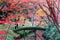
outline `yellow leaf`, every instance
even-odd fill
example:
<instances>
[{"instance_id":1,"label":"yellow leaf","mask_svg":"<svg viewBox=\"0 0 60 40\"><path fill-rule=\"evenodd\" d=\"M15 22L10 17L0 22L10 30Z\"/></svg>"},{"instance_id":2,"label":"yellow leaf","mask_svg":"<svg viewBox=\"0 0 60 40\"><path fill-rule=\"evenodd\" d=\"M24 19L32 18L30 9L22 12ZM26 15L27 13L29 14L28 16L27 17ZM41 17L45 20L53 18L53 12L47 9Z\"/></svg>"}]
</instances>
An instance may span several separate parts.
<instances>
[{"instance_id":1,"label":"yellow leaf","mask_svg":"<svg viewBox=\"0 0 60 40\"><path fill-rule=\"evenodd\" d=\"M20 21L24 21L25 18L22 16L20 17Z\"/></svg>"},{"instance_id":2,"label":"yellow leaf","mask_svg":"<svg viewBox=\"0 0 60 40\"><path fill-rule=\"evenodd\" d=\"M30 20L26 19L25 22L24 26L25 25L28 26L32 26L32 23L28 21Z\"/></svg>"},{"instance_id":3,"label":"yellow leaf","mask_svg":"<svg viewBox=\"0 0 60 40\"><path fill-rule=\"evenodd\" d=\"M46 16L45 11L44 13L41 9L37 11L36 14L36 15L41 16Z\"/></svg>"}]
</instances>

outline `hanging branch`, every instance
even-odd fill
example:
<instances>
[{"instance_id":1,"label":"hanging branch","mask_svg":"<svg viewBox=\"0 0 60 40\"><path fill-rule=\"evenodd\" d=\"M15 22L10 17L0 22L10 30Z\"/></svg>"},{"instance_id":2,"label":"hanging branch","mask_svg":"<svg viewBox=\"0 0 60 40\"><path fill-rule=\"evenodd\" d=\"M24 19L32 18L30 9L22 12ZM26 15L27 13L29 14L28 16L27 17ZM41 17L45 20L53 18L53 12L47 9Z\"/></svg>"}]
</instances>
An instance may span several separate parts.
<instances>
[{"instance_id":1,"label":"hanging branch","mask_svg":"<svg viewBox=\"0 0 60 40\"><path fill-rule=\"evenodd\" d=\"M51 18L50 20L51 16L47 13L47 10L46 12L40 4L39 3L40 8L44 11L49 21L52 23Z\"/></svg>"},{"instance_id":2,"label":"hanging branch","mask_svg":"<svg viewBox=\"0 0 60 40\"><path fill-rule=\"evenodd\" d=\"M54 2L52 0L51 2L48 0L46 0L48 7L45 5L40 5L39 3L40 8L44 11L49 21L52 22L53 20L53 22L60 33L59 29L59 26L57 18L55 11L55 8L58 8L54 6ZM44 10L43 6L47 8L49 10L50 14L51 15L48 14L46 10ZM51 19L50 20L50 18L51 18ZM52 18L52 21L51 20Z\"/></svg>"},{"instance_id":3,"label":"hanging branch","mask_svg":"<svg viewBox=\"0 0 60 40\"><path fill-rule=\"evenodd\" d=\"M51 3L47 0L46 0L47 4L49 7L50 12L52 17L53 22L60 33L59 28L59 26L56 14L55 13L54 7L51 7L54 5Z\"/></svg>"},{"instance_id":4,"label":"hanging branch","mask_svg":"<svg viewBox=\"0 0 60 40\"><path fill-rule=\"evenodd\" d=\"M56 13L55 8L56 8L58 12L59 10L59 8L57 6L55 1L54 0L53 5L54 9L53 7L55 13L57 14L56 17L57 15L56 19L57 17L57 22L58 20L58 13ZM43 4L44 8L45 7L50 11L49 7ZM56 6L55 7L55 5L56 5ZM51 16L51 15L50 14L50 16Z\"/></svg>"}]
</instances>

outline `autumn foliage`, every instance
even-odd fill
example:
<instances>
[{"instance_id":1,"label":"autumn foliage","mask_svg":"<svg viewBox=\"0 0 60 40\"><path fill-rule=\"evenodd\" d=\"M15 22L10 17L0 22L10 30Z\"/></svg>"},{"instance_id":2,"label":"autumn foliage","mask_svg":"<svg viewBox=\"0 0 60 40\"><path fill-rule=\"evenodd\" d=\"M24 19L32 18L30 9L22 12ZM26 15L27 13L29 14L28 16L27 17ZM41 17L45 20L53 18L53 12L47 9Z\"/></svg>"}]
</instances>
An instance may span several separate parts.
<instances>
[{"instance_id":1,"label":"autumn foliage","mask_svg":"<svg viewBox=\"0 0 60 40\"><path fill-rule=\"evenodd\" d=\"M34 26L32 25L37 26L41 27L39 26L43 27L49 24L50 23L56 24L55 25L56 27L59 31L58 27L59 29L60 25L59 27L60 14L57 13L59 9L57 8L59 7L54 7L57 5L53 2L56 2L53 0L0 0L0 24L11 24L9 25L14 24L14 25L17 24L20 26ZM0 31L0 34L6 34L9 32L5 31ZM42 32L41 35L42 37ZM57 1L59 0L55 0Z\"/></svg>"}]
</instances>

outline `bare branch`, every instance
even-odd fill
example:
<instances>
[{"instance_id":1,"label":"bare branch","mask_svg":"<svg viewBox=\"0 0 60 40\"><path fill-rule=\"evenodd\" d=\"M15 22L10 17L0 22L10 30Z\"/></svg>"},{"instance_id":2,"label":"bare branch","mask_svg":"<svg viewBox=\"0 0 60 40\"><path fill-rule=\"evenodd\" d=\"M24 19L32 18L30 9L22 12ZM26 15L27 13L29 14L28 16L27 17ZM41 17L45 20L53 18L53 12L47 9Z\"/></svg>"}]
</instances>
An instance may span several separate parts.
<instances>
[{"instance_id":1,"label":"bare branch","mask_svg":"<svg viewBox=\"0 0 60 40\"><path fill-rule=\"evenodd\" d=\"M60 32L59 28L60 26L59 26L57 18L55 12L54 7L51 6L53 6L52 2L51 4L49 0L46 0L47 3L49 7L51 15L53 16L52 19L52 20L59 32Z\"/></svg>"},{"instance_id":2,"label":"bare branch","mask_svg":"<svg viewBox=\"0 0 60 40\"><path fill-rule=\"evenodd\" d=\"M49 21L52 22L50 18L52 17L49 15L48 14L43 8L41 5L39 5L40 7L45 13Z\"/></svg>"}]
</instances>

